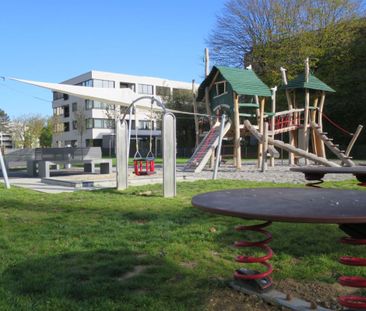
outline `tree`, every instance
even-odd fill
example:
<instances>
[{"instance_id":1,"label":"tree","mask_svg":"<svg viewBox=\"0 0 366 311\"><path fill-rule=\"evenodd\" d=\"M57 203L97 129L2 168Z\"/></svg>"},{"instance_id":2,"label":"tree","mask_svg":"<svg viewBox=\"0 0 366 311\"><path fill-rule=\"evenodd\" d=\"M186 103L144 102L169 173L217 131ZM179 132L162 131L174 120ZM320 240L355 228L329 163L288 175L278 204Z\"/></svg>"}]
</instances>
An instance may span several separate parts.
<instances>
[{"instance_id":1,"label":"tree","mask_svg":"<svg viewBox=\"0 0 366 311\"><path fill-rule=\"evenodd\" d=\"M27 115L16 118L11 122L10 131L12 135L13 142L15 143L16 148L34 148L39 146L39 142L42 130L46 123L46 119L39 115Z\"/></svg>"},{"instance_id":2,"label":"tree","mask_svg":"<svg viewBox=\"0 0 366 311\"><path fill-rule=\"evenodd\" d=\"M302 33L311 33L353 18L361 15L361 0L311 0L307 1L301 0L229 0L225 5L221 15L218 16L216 26L209 36L208 43L211 49L211 56L214 61L219 64L240 67L251 64L253 60L259 67L263 62L260 53L253 53L258 47L262 47L269 43L278 42L297 36ZM246 58L247 54L252 54L252 58Z\"/></svg>"},{"instance_id":3,"label":"tree","mask_svg":"<svg viewBox=\"0 0 366 311\"><path fill-rule=\"evenodd\" d=\"M47 120L47 124L42 129L41 134L39 138L41 148L42 147L51 147L52 145L53 127L54 129L53 121L54 121L52 117Z\"/></svg>"},{"instance_id":4,"label":"tree","mask_svg":"<svg viewBox=\"0 0 366 311\"><path fill-rule=\"evenodd\" d=\"M179 156L190 156L195 146L195 124L193 115L189 115L177 114L176 117L177 121L176 122L177 146ZM193 112L192 103L192 92L188 90L176 90L172 96L165 98L166 103L166 107L171 109L189 112Z\"/></svg>"},{"instance_id":5,"label":"tree","mask_svg":"<svg viewBox=\"0 0 366 311\"><path fill-rule=\"evenodd\" d=\"M8 129L8 124L9 126L10 119L6 112L0 108L0 132L6 132Z\"/></svg>"},{"instance_id":6,"label":"tree","mask_svg":"<svg viewBox=\"0 0 366 311\"><path fill-rule=\"evenodd\" d=\"M78 103L77 106L77 111L75 111L75 115L74 113L76 124L76 128L80 138L80 147L83 147L83 137L85 133L86 129L86 118L84 106L82 103Z\"/></svg>"}]
</instances>

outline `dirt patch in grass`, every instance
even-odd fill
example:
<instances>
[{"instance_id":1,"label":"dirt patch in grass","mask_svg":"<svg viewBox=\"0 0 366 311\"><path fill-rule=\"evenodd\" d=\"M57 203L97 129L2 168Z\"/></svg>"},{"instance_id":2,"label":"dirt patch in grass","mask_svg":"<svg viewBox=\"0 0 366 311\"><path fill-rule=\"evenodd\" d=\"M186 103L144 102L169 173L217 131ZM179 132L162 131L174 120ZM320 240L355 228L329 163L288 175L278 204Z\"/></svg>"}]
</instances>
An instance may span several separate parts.
<instances>
[{"instance_id":1,"label":"dirt patch in grass","mask_svg":"<svg viewBox=\"0 0 366 311\"><path fill-rule=\"evenodd\" d=\"M355 294L356 290L351 288L343 287L338 284L332 284L317 282L301 282L290 279L281 281L275 283L275 288L283 293L288 294L292 297L296 297L316 304L317 305L333 310L342 310L341 306L337 303L337 297L343 295ZM260 298L255 296L250 296L232 289L228 288L227 289L215 290L207 300L206 311L234 311L238 310L265 311L289 310L287 308L268 304Z\"/></svg>"},{"instance_id":2,"label":"dirt patch in grass","mask_svg":"<svg viewBox=\"0 0 366 311\"><path fill-rule=\"evenodd\" d=\"M256 311L274 311L285 310L280 307L273 306L268 304L261 299L255 296L251 296L241 293L229 288L225 289L215 290L207 300L206 311L241 311L245 310Z\"/></svg>"},{"instance_id":3,"label":"dirt patch in grass","mask_svg":"<svg viewBox=\"0 0 366 311\"><path fill-rule=\"evenodd\" d=\"M334 310L342 310L341 306L337 302L337 297L343 295L355 294L356 290L352 288L342 286L336 283L332 284L317 282L301 282L290 279L276 282L275 286L277 290L281 291L294 297L300 298L307 301L316 303L317 305Z\"/></svg>"}]
</instances>

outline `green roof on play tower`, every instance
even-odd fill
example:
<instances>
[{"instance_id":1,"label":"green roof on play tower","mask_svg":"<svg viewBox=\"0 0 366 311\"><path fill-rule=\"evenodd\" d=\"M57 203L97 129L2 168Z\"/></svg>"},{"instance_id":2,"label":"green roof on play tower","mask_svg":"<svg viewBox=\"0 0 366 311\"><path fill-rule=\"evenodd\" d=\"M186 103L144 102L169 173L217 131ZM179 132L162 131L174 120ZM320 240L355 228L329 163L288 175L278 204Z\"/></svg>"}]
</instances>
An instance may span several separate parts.
<instances>
[{"instance_id":1,"label":"green roof on play tower","mask_svg":"<svg viewBox=\"0 0 366 311\"><path fill-rule=\"evenodd\" d=\"M308 83L306 80L305 74L303 73L297 76L297 77L290 81L288 83L286 86L283 86L284 89L310 89L324 91L331 92L335 92L335 90L310 73Z\"/></svg>"},{"instance_id":2,"label":"green roof on play tower","mask_svg":"<svg viewBox=\"0 0 366 311\"><path fill-rule=\"evenodd\" d=\"M267 85L259 79L253 70L249 69L242 69L226 67L218 66L214 66L210 73L207 77L201 84L199 88L197 97L197 101L203 101L205 94L205 88L210 86L216 79L219 74L231 85L233 91L240 95L264 96L267 97L271 96L271 91Z\"/></svg>"}]
</instances>

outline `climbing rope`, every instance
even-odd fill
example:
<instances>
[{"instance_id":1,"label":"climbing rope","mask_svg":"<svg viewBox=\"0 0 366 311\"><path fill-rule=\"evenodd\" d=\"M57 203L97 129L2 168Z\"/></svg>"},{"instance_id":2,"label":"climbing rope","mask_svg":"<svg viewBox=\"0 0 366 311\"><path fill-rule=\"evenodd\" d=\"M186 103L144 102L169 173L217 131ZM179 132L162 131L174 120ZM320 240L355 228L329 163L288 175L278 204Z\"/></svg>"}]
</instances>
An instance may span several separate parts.
<instances>
[{"instance_id":1,"label":"climbing rope","mask_svg":"<svg viewBox=\"0 0 366 311\"><path fill-rule=\"evenodd\" d=\"M330 123L335 127L344 133L348 135L353 136L354 134L348 131L335 122L326 115L327 114L322 113L322 116Z\"/></svg>"}]
</instances>

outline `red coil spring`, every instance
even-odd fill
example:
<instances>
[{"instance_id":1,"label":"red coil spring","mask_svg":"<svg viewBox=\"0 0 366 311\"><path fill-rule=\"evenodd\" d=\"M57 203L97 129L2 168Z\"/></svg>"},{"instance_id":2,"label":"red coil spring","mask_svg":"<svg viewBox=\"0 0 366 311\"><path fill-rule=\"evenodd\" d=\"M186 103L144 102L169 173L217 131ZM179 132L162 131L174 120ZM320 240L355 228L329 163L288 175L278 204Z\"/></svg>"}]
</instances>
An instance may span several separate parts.
<instances>
[{"instance_id":1,"label":"red coil spring","mask_svg":"<svg viewBox=\"0 0 366 311\"><path fill-rule=\"evenodd\" d=\"M266 237L263 240L254 242L246 241L238 241L234 243L235 247L256 247L260 248L266 252L266 255L259 257L255 257L240 255L236 257L235 261L242 263L258 263L266 267L266 271L262 273L258 273L249 275L242 274L238 271L235 272L234 277L235 279L244 280L256 280L268 277L270 281L268 287L270 286L272 281L270 275L273 271L273 266L266 261L270 260L273 256L273 252L271 248L267 245L272 239L271 233L263 229L273 223L269 221L264 223L256 225L246 226L241 226L235 227L236 231L251 231L258 232L264 235Z\"/></svg>"},{"instance_id":2,"label":"red coil spring","mask_svg":"<svg viewBox=\"0 0 366 311\"><path fill-rule=\"evenodd\" d=\"M338 298L338 302L343 306L348 308L357 309L366 309L366 297L356 296L342 296ZM341 276L337 281L343 286L362 288L366 288L366 278L357 276ZM366 266L366 258L360 258L348 256L344 256L339 259L339 262L345 265L354 266ZM354 245L366 245L366 239L349 237L343 237L340 241L342 243Z\"/></svg>"}]
</instances>

